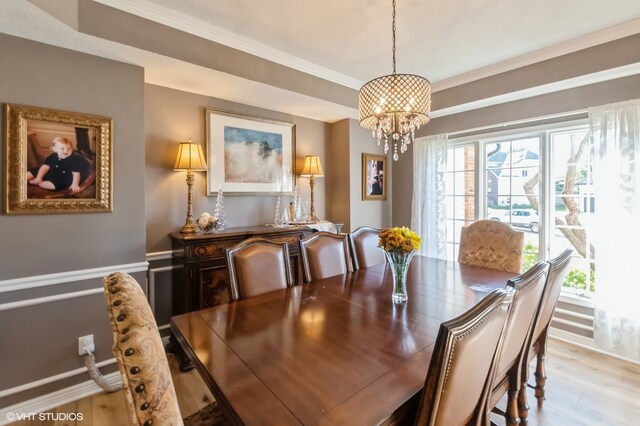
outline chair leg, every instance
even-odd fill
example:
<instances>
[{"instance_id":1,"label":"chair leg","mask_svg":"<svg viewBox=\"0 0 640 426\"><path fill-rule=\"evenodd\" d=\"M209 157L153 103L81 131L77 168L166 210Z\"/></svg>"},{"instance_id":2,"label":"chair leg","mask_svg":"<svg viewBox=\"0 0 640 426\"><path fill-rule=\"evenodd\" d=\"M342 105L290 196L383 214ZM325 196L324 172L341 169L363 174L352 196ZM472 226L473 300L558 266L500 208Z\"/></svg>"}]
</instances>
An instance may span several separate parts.
<instances>
[{"instance_id":1,"label":"chair leg","mask_svg":"<svg viewBox=\"0 0 640 426\"><path fill-rule=\"evenodd\" d=\"M529 408L527 393L527 388L525 385L521 385L518 395L518 415L522 424L526 424L528 420L528 416ZM523 383L527 383L524 380Z\"/></svg>"},{"instance_id":2,"label":"chair leg","mask_svg":"<svg viewBox=\"0 0 640 426\"><path fill-rule=\"evenodd\" d=\"M535 392L535 396L537 400L538 407L542 407L545 399L545 391L546 379L547 379L545 363L547 344L546 330L541 336L537 343L538 347L538 352L536 358L536 369L534 374L536 383Z\"/></svg>"},{"instance_id":3,"label":"chair leg","mask_svg":"<svg viewBox=\"0 0 640 426\"><path fill-rule=\"evenodd\" d=\"M520 420L518 414L518 391L508 390L508 400L505 414L505 418L506 426L514 426L519 424Z\"/></svg>"}]
</instances>

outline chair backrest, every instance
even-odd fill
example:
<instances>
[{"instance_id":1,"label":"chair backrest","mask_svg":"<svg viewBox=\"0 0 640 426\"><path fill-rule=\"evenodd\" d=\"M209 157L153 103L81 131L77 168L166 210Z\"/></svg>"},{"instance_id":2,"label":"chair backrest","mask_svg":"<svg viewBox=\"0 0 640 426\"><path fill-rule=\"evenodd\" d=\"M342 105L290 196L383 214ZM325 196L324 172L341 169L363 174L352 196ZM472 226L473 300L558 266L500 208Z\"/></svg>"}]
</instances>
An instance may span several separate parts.
<instances>
[{"instance_id":1,"label":"chair backrest","mask_svg":"<svg viewBox=\"0 0 640 426\"><path fill-rule=\"evenodd\" d=\"M461 229L461 234L458 261L461 263L516 273L520 273L524 243L524 232L516 231L508 224L494 220L479 220Z\"/></svg>"},{"instance_id":2,"label":"chair backrest","mask_svg":"<svg viewBox=\"0 0 640 426\"><path fill-rule=\"evenodd\" d=\"M495 365L495 357L501 342L509 309L512 299L512 291L505 289L497 289L490 293L477 305L462 315L441 324L425 383L416 424L421 425L460 425L479 422L482 416L492 370Z\"/></svg>"},{"instance_id":3,"label":"chair backrest","mask_svg":"<svg viewBox=\"0 0 640 426\"><path fill-rule=\"evenodd\" d=\"M228 266L230 293L231 300L238 300L292 286L292 277L287 242L281 242L260 238L250 238L239 243L226 251L226 255Z\"/></svg>"},{"instance_id":4,"label":"chair backrest","mask_svg":"<svg viewBox=\"0 0 640 426\"><path fill-rule=\"evenodd\" d=\"M349 234L349 238L352 258L355 270L381 264L386 262L384 250L378 246L380 229L365 226L361 226Z\"/></svg>"},{"instance_id":5,"label":"chair backrest","mask_svg":"<svg viewBox=\"0 0 640 426\"><path fill-rule=\"evenodd\" d=\"M169 367L156 322L144 293L134 278L125 273L113 273L103 279L104 291L114 340L113 349L124 384L124 389L131 421L135 425L183 425Z\"/></svg>"},{"instance_id":6,"label":"chair backrest","mask_svg":"<svg viewBox=\"0 0 640 426\"><path fill-rule=\"evenodd\" d=\"M316 233L308 238L300 240L300 248L304 275L306 283L316 279L321 279L354 271L348 245L348 239L346 234L336 234L322 231Z\"/></svg>"},{"instance_id":7,"label":"chair backrest","mask_svg":"<svg viewBox=\"0 0 640 426\"><path fill-rule=\"evenodd\" d=\"M535 317L539 308L549 267L548 262L538 262L526 272L508 281L507 287L515 289L514 297L505 331L504 342L498 357L494 386L498 384L507 374L510 369L520 364L522 357L525 352L525 345L532 331Z\"/></svg>"},{"instance_id":8,"label":"chair backrest","mask_svg":"<svg viewBox=\"0 0 640 426\"><path fill-rule=\"evenodd\" d=\"M549 261L550 268L548 273L539 313L536 322L534 331L532 335L532 344L538 339L543 332L549 325L554 311L557 304L564 280L568 272L570 264L572 249L567 249L555 258Z\"/></svg>"}]
</instances>

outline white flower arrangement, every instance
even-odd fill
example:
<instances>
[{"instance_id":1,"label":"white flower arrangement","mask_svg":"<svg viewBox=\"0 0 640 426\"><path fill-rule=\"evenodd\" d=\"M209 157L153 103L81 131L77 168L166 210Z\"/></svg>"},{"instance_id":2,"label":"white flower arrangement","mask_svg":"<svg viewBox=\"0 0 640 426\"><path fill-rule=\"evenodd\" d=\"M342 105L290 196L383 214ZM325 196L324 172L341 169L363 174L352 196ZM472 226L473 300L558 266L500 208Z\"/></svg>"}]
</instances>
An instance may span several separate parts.
<instances>
[{"instance_id":1,"label":"white flower arrangement","mask_svg":"<svg viewBox=\"0 0 640 426\"><path fill-rule=\"evenodd\" d=\"M196 225L197 229L203 232L211 232L217 229L218 225L218 221L216 217L211 215L207 212L203 212L197 220Z\"/></svg>"}]
</instances>

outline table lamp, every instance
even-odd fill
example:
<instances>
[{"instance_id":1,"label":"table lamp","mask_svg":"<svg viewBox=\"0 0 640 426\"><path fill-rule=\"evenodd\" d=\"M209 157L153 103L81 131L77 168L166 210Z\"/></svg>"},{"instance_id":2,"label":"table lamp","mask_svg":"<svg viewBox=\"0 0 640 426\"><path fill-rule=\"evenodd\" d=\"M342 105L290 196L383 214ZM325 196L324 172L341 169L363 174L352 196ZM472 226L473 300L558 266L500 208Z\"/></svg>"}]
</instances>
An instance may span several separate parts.
<instances>
[{"instance_id":1,"label":"table lamp","mask_svg":"<svg viewBox=\"0 0 640 426\"><path fill-rule=\"evenodd\" d=\"M173 171L187 171L186 181L188 188L187 215L185 224L180 230L181 233L196 233L195 221L193 217L192 204L192 187L195 180L193 171L206 171L206 161L201 146L197 143L193 143L190 138L188 142L181 142L179 145L178 153Z\"/></svg>"},{"instance_id":2,"label":"table lamp","mask_svg":"<svg viewBox=\"0 0 640 426\"><path fill-rule=\"evenodd\" d=\"M309 177L310 189L310 222L318 222L319 220L315 214L314 205L314 183L315 177L322 177L324 176L322 167L320 157L316 155L306 155L303 169L300 175L302 177Z\"/></svg>"}]
</instances>

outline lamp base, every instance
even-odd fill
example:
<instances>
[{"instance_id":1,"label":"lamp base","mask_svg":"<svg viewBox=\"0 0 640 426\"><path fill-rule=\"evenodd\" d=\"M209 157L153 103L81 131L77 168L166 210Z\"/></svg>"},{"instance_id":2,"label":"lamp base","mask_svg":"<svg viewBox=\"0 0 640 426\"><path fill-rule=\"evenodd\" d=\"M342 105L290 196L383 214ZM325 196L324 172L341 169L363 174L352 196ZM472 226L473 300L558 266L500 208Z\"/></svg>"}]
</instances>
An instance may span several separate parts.
<instances>
[{"instance_id":1,"label":"lamp base","mask_svg":"<svg viewBox=\"0 0 640 426\"><path fill-rule=\"evenodd\" d=\"M180 230L179 232L185 234L196 233L197 230L194 224L192 223L186 223Z\"/></svg>"}]
</instances>

